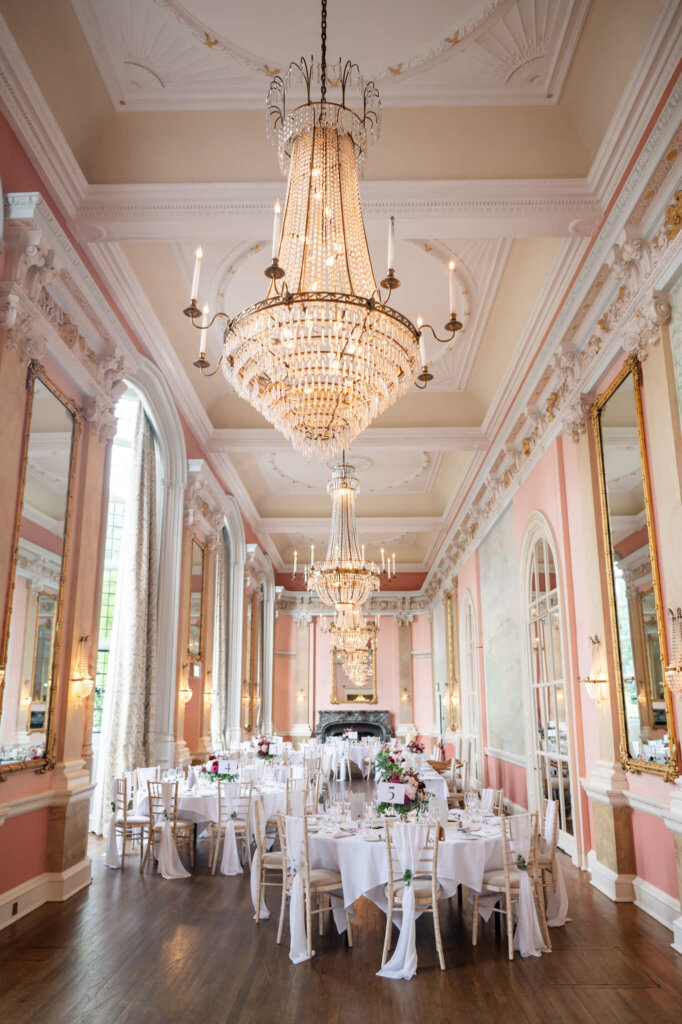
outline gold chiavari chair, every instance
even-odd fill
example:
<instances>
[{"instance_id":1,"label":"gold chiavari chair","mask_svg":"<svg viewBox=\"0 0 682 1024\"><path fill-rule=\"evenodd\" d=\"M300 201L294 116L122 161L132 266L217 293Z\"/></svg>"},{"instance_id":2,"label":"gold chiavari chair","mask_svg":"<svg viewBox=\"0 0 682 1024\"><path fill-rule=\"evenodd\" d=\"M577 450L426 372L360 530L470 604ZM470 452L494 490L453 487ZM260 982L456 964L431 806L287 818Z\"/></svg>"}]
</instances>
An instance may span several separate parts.
<instances>
[{"instance_id":1,"label":"gold chiavari chair","mask_svg":"<svg viewBox=\"0 0 682 1024\"><path fill-rule=\"evenodd\" d=\"M343 899L342 879L340 873L322 868L310 869L307 819L304 814L303 843L304 895L308 958L312 957L312 915L319 915L319 933L323 934L324 914L330 912L332 895ZM286 829L286 817L278 812L278 824L280 845L285 883L283 888L277 939L277 943L281 945L287 899L291 894L293 876L288 871ZM346 931L349 947L353 946L352 925L349 908L345 908Z\"/></svg>"},{"instance_id":2,"label":"gold chiavari chair","mask_svg":"<svg viewBox=\"0 0 682 1024\"><path fill-rule=\"evenodd\" d=\"M549 801L545 796L542 801L542 834L538 839L538 844L536 854L536 868L535 879L545 910L547 905L548 890L556 888L556 859L558 846L559 828L559 800ZM554 805L551 826L549 821L552 805Z\"/></svg>"},{"instance_id":3,"label":"gold chiavari chair","mask_svg":"<svg viewBox=\"0 0 682 1024\"><path fill-rule=\"evenodd\" d=\"M510 817L502 816L503 858L503 868L486 872L483 877L483 892L474 895L472 944L477 945L479 921L479 902L481 898L498 897L492 908L493 912L506 916L508 951L509 960L514 960L513 913L513 905L519 901L521 872L517 864L517 855L513 848L512 828L521 824L520 819L530 817L531 841L527 870L532 881L532 889L546 946L551 950L551 943L544 910L544 904L538 893L538 889L535 883L538 814L534 812L530 815L517 815Z\"/></svg>"},{"instance_id":4,"label":"gold chiavari chair","mask_svg":"<svg viewBox=\"0 0 682 1024\"><path fill-rule=\"evenodd\" d=\"M174 844L179 849L185 846L189 847L190 859L190 867L194 867L194 822L178 819L178 780L170 783L150 780L147 784L149 797L149 810L150 824L148 830L148 840L144 856L140 864L140 872L144 869L150 853L161 841L161 834L167 816L170 821ZM171 785L172 789L170 808L166 808L163 787Z\"/></svg>"},{"instance_id":5,"label":"gold chiavari chair","mask_svg":"<svg viewBox=\"0 0 682 1024\"><path fill-rule=\"evenodd\" d=\"M130 786L132 773L124 773L124 777L114 779L114 801L115 829L116 835L122 837L121 870L125 868L126 844L129 839L134 841L136 837L140 837L140 859L142 859L144 844L144 830L149 828L150 820L149 815L138 815L131 809L132 797Z\"/></svg>"},{"instance_id":6,"label":"gold chiavari chair","mask_svg":"<svg viewBox=\"0 0 682 1024\"><path fill-rule=\"evenodd\" d=\"M441 890L437 877L440 830L439 825L428 825L426 843L419 854L415 874L410 882L415 896L415 905L417 913L427 912L433 915L435 941L441 970L445 970L445 966L439 919L439 902ZM405 889L402 870L393 834L393 829L397 823L386 820L386 843L389 868L389 879L385 889L387 901L386 927L381 966L385 966L389 955L394 909L401 910ZM405 827L412 827L410 822ZM404 827L400 823L397 827Z\"/></svg>"}]
</instances>

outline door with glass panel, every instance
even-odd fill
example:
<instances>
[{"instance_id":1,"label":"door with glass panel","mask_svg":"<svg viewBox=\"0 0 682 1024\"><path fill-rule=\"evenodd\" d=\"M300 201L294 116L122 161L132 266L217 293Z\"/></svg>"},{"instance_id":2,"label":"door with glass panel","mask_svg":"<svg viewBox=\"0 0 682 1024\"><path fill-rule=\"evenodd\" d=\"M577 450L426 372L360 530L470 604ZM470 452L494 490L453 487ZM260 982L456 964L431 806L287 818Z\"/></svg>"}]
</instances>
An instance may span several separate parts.
<instances>
[{"instance_id":1,"label":"door with glass panel","mask_svg":"<svg viewBox=\"0 0 682 1024\"><path fill-rule=\"evenodd\" d=\"M529 576L528 605L528 630L530 650L532 711L535 746L533 766L539 806L543 797L558 801L560 818L559 846L572 854L575 850L574 808L569 729L556 561L550 543L543 537L539 537L533 546Z\"/></svg>"}]
</instances>

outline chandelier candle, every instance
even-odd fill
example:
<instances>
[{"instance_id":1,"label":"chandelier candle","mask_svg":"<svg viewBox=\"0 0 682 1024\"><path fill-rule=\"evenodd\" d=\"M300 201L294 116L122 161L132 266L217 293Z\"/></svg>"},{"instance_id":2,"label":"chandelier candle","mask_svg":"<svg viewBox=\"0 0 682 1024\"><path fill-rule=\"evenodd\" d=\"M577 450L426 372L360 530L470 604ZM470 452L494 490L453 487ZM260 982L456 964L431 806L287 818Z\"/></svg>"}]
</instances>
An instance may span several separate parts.
<instances>
[{"instance_id":1,"label":"chandelier candle","mask_svg":"<svg viewBox=\"0 0 682 1024\"><path fill-rule=\"evenodd\" d=\"M388 245L388 256L387 261L389 274L391 274L395 268L395 237L394 239L395 221L394 216L391 216L389 220Z\"/></svg>"},{"instance_id":2,"label":"chandelier candle","mask_svg":"<svg viewBox=\"0 0 682 1024\"><path fill-rule=\"evenodd\" d=\"M455 273L456 265L454 260L450 260L449 265L449 303L450 313L453 318L455 315L455 308L456 304L455 295Z\"/></svg>"},{"instance_id":3,"label":"chandelier candle","mask_svg":"<svg viewBox=\"0 0 682 1024\"><path fill-rule=\"evenodd\" d=\"M191 305L197 306L198 301L201 264L203 255L203 251L200 245L195 252L195 263L191 291Z\"/></svg>"},{"instance_id":4,"label":"chandelier candle","mask_svg":"<svg viewBox=\"0 0 682 1024\"><path fill-rule=\"evenodd\" d=\"M272 245L272 260L275 261L278 255L280 238L280 221L281 209L279 200L277 200L274 207L274 219Z\"/></svg>"},{"instance_id":5,"label":"chandelier candle","mask_svg":"<svg viewBox=\"0 0 682 1024\"><path fill-rule=\"evenodd\" d=\"M199 358L203 360L205 358L207 343L207 331L209 323L209 306L205 304L203 308L202 329L200 335L200 347Z\"/></svg>"}]
</instances>

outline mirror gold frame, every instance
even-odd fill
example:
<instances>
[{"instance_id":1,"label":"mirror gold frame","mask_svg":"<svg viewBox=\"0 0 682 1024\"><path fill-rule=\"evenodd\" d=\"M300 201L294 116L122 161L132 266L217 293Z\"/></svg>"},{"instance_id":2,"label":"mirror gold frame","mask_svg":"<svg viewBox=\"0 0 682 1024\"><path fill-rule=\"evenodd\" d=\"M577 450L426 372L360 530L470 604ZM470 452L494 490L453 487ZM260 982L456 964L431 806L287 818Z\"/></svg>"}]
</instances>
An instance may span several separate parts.
<instances>
[{"instance_id":1,"label":"mirror gold frame","mask_svg":"<svg viewBox=\"0 0 682 1024\"><path fill-rule=\"evenodd\" d=\"M66 586L66 578L69 561L76 467L79 442L83 424L83 413L80 407L49 379L44 365L33 361L29 364L26 381L27 397L24 416L19 480L12 541L12 551L2 630L0 637L0 714L2 708L17 564L27 468L35 383L38 379L61 403L74 419L71 445L62 560L60 574L50 691L47 703L47 719L45 755L38 759L0 764L0 781L4 781L7 775L24 771L37 771L41 773L54 768L56 761L54 754L55 736L55 712L61 661L61 648Z\"/></svg>"},{"instance_id":2,"label":"mirror gold frame","mask_svg":"<svg viewBox=\"0 0 682 1024\"><path fill-rule=\"evenodd\" d=\"M201 662L204 657L204 634L207 560L206 555L206 545L193 536L190 540L189 578L188 614L187 637L187 655L192 661ZM198 651L192 651L191 646L192 600L193 551L195 543L202 553L202 565L201 574L202 578L201 593L201 608L199 620L199 630Z\"/></svg>"},{"instance_id":3,"label":"mirror gold frame","mask_svg":"<svg viewBox=\"0 0 682 1024\"><path fill-rule=\"evenodd\" d=\"M376 640L377 628L376 623L366 623L373 631L371 641L372 663L372 681L371 698L369 695L371 690L367 689L368 698L364 699L360 696L350 700L341 700L337 697L336 672L337 663L335 649L331 647L331 685L330 704L378 704L376 672Z\"/></svg>"},{"instance_id":4,"label":"mirror gold frame","mask_svg":"<svg viewBox=\"0 0 682 1024\"><path fill-rule=\"evenodd\" d=\"M677 759L675 724L672 697L669 688L665 686L665 702L670 750L669 760L664 763L656 763L633 757L630 753L627 729L623 673L622 669L612 561L610 555L612 549L608 512L605 471L600 418L601 409L624 381L631 375L634 395L649 547L651 559L653 588L661 656L664 670L667 652L665 619L662 603L658 557L646 443L641 391L642 383L641 363L636 356L630 356L609 386L594 402L591 409L593 432L598 461L603 540L606 559L610 621L614 659L618 676L617 684L620 730L620 760L624 771L647 772L661 776L664 781L673 781L679 774Z\"/></svg>"}]
</instances>

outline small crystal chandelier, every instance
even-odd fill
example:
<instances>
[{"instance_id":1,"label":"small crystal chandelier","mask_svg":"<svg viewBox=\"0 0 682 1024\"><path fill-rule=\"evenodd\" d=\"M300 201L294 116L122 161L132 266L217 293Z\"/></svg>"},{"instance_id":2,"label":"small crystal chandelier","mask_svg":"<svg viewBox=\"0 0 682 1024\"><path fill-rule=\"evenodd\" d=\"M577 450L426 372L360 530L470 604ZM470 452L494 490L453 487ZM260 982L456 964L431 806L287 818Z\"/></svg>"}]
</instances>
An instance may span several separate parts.
<instances>
[{"instance_id":1,"label":"small crystal chandelier","mask_svg":"<svg viewBox=\"0 0 682 1024\"><path fill-rule=\"evenodd\" d=\"M362 614L361 609L354 606L340 606L337 610L336 618L327 631L330 636L331 647L340 653L341 657L357 652L367 651L375 630L373 626L367 624Z\"/></svg>"},{"instance_id":2,"label":"small crystal chandelier","mask_svg":"<svg viewBox=\"0 0 682 1024\"><path fill-rule=\"evenodd\" d=\"M304 456L334 457L414 384L423 389L433 377L427 367L421 320L416 325L389 305L392 293L400 284L394 272L394 221L390 218L387 274L380 286L387 292L383 297L376 283L367 244L359 192L358 170L364 165L368 143L379 136L381 105L374 82L364 82L357 66L348 60L328 68L326 60L327 0L322 0L321 61L303 59L290 65L286 75L273 77L267 99L267 130L277 138L281 170L288 173L288 186L280 234L280 204L276 204L271 263L264 272L271 283L266 297L231 317L219 311L209 322L209 309L198 305L202 249L198 248L190 304L184 312L201 331L200 355L194 365L206 373L206 332L219 315L227 319L221 363L224 375L236 392L264 415ZM454 263L450 262L450 318L445 326L448 336L436 340L448 343L462 327L454 311ZM289 110L288 99L298 91L305 91L305 101ZM350 107L350 94L357 89L356 110ZM336 90L334 101L326 99L328 85ZM312 88L319 85L320 99L312 99Z\"/></svg>"},{"instance_id":3,"label":"small crystal chandelier","mask_svg":"<svg viewBox=\"0 0 682 1024\"><path fill-rule=\"evenodd\" d=\"M332 520L326 558L322 561L314 562L314 545L311 546L311 560L304 570L304 577L308 589L317 593L324 604L347 612L364 604L371 594L379 589L381 571L375 563L366 561L364 547L358 541L355 511L355 500L358 489L358 482L354 467L346 463L344 451L341 463L334 467L327 489L332 497ZM297 557L295 552L293 579L296 577ZM388 577L390 579L390 559Z\"/></svg>"},{"instance_id":4,"label":"small crystal chandelier","mask_svg":"<svg viewBox=\"0 0 682 1024\"><path fill-rule=\"evenodd\" d=\"M665 669L665 677L668 688L672 694L682 695L682 609L678 607L675 615L672 609L668 609L671 625L671 662Z\"/></svg>"}]
</instances>

